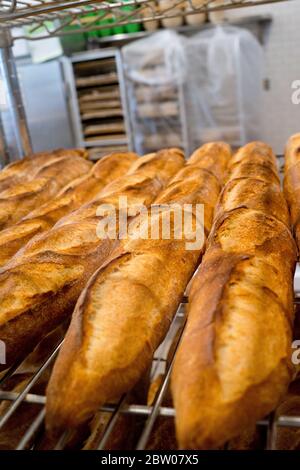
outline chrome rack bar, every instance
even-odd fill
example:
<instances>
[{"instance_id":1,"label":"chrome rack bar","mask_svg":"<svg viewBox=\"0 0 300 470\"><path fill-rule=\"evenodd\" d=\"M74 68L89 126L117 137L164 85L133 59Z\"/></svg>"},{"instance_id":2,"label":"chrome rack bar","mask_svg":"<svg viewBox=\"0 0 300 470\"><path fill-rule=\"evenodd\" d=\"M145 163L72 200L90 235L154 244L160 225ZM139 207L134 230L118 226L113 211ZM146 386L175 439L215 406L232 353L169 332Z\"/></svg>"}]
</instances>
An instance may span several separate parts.
<instances>
[{"instance_id":1,"label":"chrome rack bar","mask_svg":"<svg viewBox=\"0 0 300 470\"><path fill-rule=\"evenodd\" d=\"M0 429L5 425L8 420L16 410L20 406L24 399L27 394L31 389L54 358L58 352L63 340L59 344L44 363L38 370L16 399L0 419Z\"/></svg>"}]
</instances>

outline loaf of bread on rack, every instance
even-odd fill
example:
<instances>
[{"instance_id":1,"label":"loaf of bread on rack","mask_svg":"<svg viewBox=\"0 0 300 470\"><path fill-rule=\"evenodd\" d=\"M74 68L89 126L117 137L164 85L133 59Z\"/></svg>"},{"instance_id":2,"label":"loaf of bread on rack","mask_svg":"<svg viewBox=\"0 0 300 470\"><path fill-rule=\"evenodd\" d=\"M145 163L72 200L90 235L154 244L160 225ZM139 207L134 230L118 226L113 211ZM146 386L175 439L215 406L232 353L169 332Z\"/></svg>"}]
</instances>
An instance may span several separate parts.
<instances>
[{"instance_id":1,"label":"loaf of bread on rack","mask_svg":"<svg viewBox=\"0 0 300 470\"><path fill-rule=\"evenodd\" d=\"M176 414L176 423L179 446L186 449L204 449L217 448L246 429L252 426L276 407L287 389L291 376L291 348L293 316L293 280L296 258L296 250L289 226L288 210L277 179L268 179L265 174L277 172L272 151L266 144L254 142L241 149L236 157L236 163L232 165L229 180L222 193L216 212L216 216L206 252L199 270L193 279L190 292L187 324L175 360L172 376L172 391ZM251 165L256 160L256 172L240 177L239 168Z\"/></svg>"},{"instance_id":2,"label":"loaf of bread on rack","mask_svg":"<svg viewBox=\"0 0 300 470\"><path fill-rule=\"evenodd\" d=\"M284 193L289 206L291 217L291 221L295 238L298 246L298 251L300 248L300 133L292 136L289 140L286 146L285 155L284 180Z\"/></svg>"},{"instance_id":3,"label":"loaf of bread on rack","mask_svg":"<svg viewBox=\"0 0 300 470\"><path fill-rule=\"evenodd\" d=\"M180 150L171 149L157 153L150 158L146 157L147 166L142 156L139 160L140 166L133 174L122 176L105 187L94 202L88 204L67 216L50 230L35 237L24 247L5 265L0 270L0 339L6 343L6 367L11 365L35 345L42 336L53 329L72 312L77 299L87 281L96 269L103 263L117 241L108 237L101 239L97 230L99 222L103 219L103 215L97 215L97 208L105 204L116 209L116 216L118 216L120 197L127 202L128 208L141 204L149 205L169 179L184 165L184 156Z\"/></svg>"},{"instance_id":4,"label":"loaf of bread on rack","mask_svg":"<svg viewBox=\"0 0 300 470\"><path fill-rule=\"evenodd\" d=\"M212 220L212 208L217 200L220 189L220 182L217 176L222 176L221 168L225 168L231 154L229 146L222 143L206 144L199 154L199 168L196 156L178 173L167 187L156 199L154 204L160 211L151 210L151 215L144 212L135 218L130 225L128 236L122 240L110 257L91 278L78 300L67 335L54 368L47 392L47 425L49 430L55 432L62 429L75 426L92 416L101 404L111 401L134 387L151 363L153 353L164 337L185 291L186 286L198 264L204 249L205 233L209 232ZM182 211L186 203L190 211L192 224L175 237L175 215L172 204ZM170 219L170 232L165 236L152 236L153 230ZM206 154L215 160L215 167L207 170L203 167L202 160ZM197 205L205 205L206 218L196 220ZM190 246L187 241L193 241L199 237L196 243Z\"/></svg>"},{"instance_id":5,"label":"loaf of bread on rack","mask_svg":"<svg viewBox=\"0 0 300 470\"><path fill-rule=\"evenodd\" d=\"M60 149L49 152L43 152L37 153L20 160L11 163L5 167L0 172L0 193L18 183L24 183L34 178L39 170L45 165L60 158L64 158L67 156L80 156L87 159L88 155L84 149L68 149L64 150Z\"/></svg>"},{"instance_id":6,"label":"loaf of bread on rack","mask_svg":"<svg viewBox=\"0 0 300 470\"><path fill-rule=\"evenodd\" d=\"M54 198L31 212L17 223L0 232L0 266L8 262L11 257L34 236L43 232L51 228L56 222L67 214L75 210L84 204L94 199L107 184L126 173L131 165L138 157L134 154L129 152L124 154L112 154L105 157L98 161L86 175L76 179L70 183Z\"/></svg>"},{"instance_id":7,"label":"loaf of bread on rack","mask_svg":"<svg viewBox=\"0 0 300 470\"><path fill-rule=\"evenodd\" d=\"M0 231L11 226L37 207L45 203L51 199L67 184L73 180L89 172L93 164L78 156L72 157L66 157L57 159L44 165L37 173L35 178L30 181L13 185L12 187L1 192L0 197Z\"/></svg>"}]
</instances>

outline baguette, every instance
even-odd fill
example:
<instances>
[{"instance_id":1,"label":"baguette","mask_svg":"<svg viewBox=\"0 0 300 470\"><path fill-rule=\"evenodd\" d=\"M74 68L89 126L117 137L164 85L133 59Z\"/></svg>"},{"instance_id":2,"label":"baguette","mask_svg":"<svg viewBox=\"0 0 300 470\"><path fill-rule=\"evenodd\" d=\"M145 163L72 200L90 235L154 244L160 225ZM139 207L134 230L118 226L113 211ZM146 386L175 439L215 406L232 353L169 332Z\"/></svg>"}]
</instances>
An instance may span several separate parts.
<instances>
[{"instance_id":1,"label":"baguette","mask_svg":"<svg viewBox=\"0 0 300 470\"><path fill-rule=\"evenodd\" d=\"M64 186L74 179L87 173L91 168L92 164L80 157L76 156L74 157L66 157L57 159L41 168L36 174L35 178L24 183L19 183L4 191L0 195L0 228L1 230L9 227L17 222L36 207L45 203L55 196Z\"/></svg>"},{"instance_id":2,"label":"baguette","mask_svg":"<svg viewBox=\"0 0 300 470\"><path fill-rule=\"evenodd\" d=\"M240 152L238 162L232 166L233 170L221 196L205 256L198 272L193 279L189 296L188 319L181 343L177 352L171 379L171 384L176 414L176 424L179 447L187 449L204 449L217 448L252 426L276 407L286 390L292 375L291 352L293 314L293 279L296 257L295 247L288 225L288 210L276 178L268 182L269 188L263 183L266 168L276 171L270 148L262 143L257 142L246 145ZM257 182L253 181L254 173L240 181L234 179L240 172L238 167L247 166L256 152L259 156L270 154L264 162L256 163Z\"/></svg>"},{"instance_id":3,"label":"baguette","mask_svg":"<svg viewBox=\"0 0 300 470\"><path fill-rule=\"evenodd\" d=\"M97 207L102 204L111 204L118 209L119 196L127 197L128 206L140 203L149 205L161 189L168 173L171 178L183 164L184 158L180 150L167 150L154 155L148 162L151 172L145 166L131 175L122 176L107 186L95 201L74 212L61 221L50 230L36 237L24 247L4 266L0 270L0 339L6 343L6 368L25 355L45 334L53 329L71 313L78 297L88 279L110 253L116 241L110 238L100 239L97 234L97 227L101 217L96 215ZM139 161L143 164L143 156Z\"/></svg>"},{"instance_id":4,"label":"baguette","mask_svg":"<svg viewBox=\"0 0 300 470\"><path fill-rule=\"evenodd\" d=\"M0 171L0 193L13 185L21 182L23 183L30 180L36 176L36 174L44 165L61 158L68 156L72 157L76 156L80 156L83 158L87 158L88 154L84 149L69 149L63 150L59 149L51 152L41 152L11 163Z\"/></svg>"},{"instance_id":5,"label":"baguette","mask_svg":"<svg viewBox=\"0 0 300 470\"><path fill-rule=\"evenodd\" d=\"M0 266L8 262L13 255L34 236L42 233L49 229L60 219L67 214L77 209L82 205L95 198L100 191L109 183L118 177L124 174L128 171L129 167L138 156L132 153L120 154L115 153L104 157L95 164L88 174L76 179L67 185L55 198L39 207L31 212L16 224L0 232Z\"/></svg>"},{"instance_id":6,"label":"baguette","mask_svg":"<svg viewBox=\"0 0 300 470\"><path fill-rule=\"evenodd\" d=\"M77 303L70 326L50 380L47 393L47 427L53 434L64 428L77 426L93 415L101 404L111 401L132 389L149 367L154 352L164 337L185 291L186 286L196 267L203 251L203 243L195 249L186 249L186 238L176 239L173 232L169 239L145 239L136 236L140 229L148 225L148 214L143 213L132 222L127 238L120 243L110 257L92 277L83 291ZM230 156L230 148L225 144L220 143L206 145L203 152L199 152L199 165L196 157L179 172L165 190L155 199L155 204L163 206L161 212L151 215L151 225L172 216L172 208L166 204L176 203L182 207L184 203L197 204L204 204L211 215L210 207L216 203L220 188L220 182L213 173L204 169L201 160L206 153L215 160L216 174ZM205 220L205 230L209 232L211 219L208 215Z\"/></svg>"},{"instance_id":7,"label":"baguette","mask_svg":"<svg viewBox=\"0 0 300 470\"><path fill-rule=\"evenodd\" d=\"M284 193L289 206L291 217L291 221L296 242L299 250L300 248L300 181L300 134L294 134L289 140L286 147L285 154L284 183Z\"/></svg>"}]
</instances>

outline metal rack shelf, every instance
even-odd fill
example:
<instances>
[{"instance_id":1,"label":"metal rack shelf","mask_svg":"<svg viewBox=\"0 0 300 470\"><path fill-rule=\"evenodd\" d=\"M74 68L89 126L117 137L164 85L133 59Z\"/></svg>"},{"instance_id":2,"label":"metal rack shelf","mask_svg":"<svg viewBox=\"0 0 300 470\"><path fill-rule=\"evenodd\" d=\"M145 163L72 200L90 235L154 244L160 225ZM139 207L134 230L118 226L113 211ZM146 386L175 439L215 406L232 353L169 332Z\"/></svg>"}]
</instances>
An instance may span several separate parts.
<instances>
[{"instance_id":1,"label":"metal rack shelf","mask_svg":"<svg viewBox=\"0 0 300 470\"><path fill-rule=\"evenodd\" d=\"M204 0L200 2L196 0L175 0L171 3L160 3L159 9L156 8L153 0L123 0L94 2L94 0L3 0L0 4L0 28L10 28L24 26L28 26L22 38L37 39L46 38L50 36L58 36L107 29L107 19L111 19L114 26L120 26L147 22L155 20L160 20L201 13L216 12L224 10L241 8L266 4L272 4L287 0L225 0L221 2L217 0Z\"/></svg>"},{"instance_id":2,"label":"metal rack shelf","mask_svg":"<svg viewBox=\"0 0 300 470\"><path fill-rule=\"evenodd\" d=\"M265 27L269 25L272 21L272 15L253 15L251 16L247 16L228 21L225 21L221 24L228 24L239 27L243 27L253 29L257 26L257 36L260 42L264 43L264 35ZM118 47L119 45L149 36L152 33L149 31L138 31L140 32L127 33L123 33L100 37L96 37L89 40L91 44L96 46L104 44ZM173 28L178 34L191 35L203 30L206 30L214 26L212 23L208 22L200 25L185 25Z\"/></svg>"},{"instance_id":3,"label":"metal rack shelf","mask_svg":"<svg viewBox=\"0 0 300 470\"><path fill-rule=\"evenodd\" d=\"M165 340L156 352L153 361L150 379L151 383L158 374L163 372L163 379L151 406L133 403L128 400L128 396L124 395L117 404L107 404L99 410L103 413L110 413L110 417L104 430L98 437L96 444L97 450L103 450L121 415L130 415L136 417L144 417L144 423L139 435L136 446L137 450L147 449L149 439L159 417L163 417L174 420L175 410L164 403L169 389L169 382L174 358L185 324L184 308L188 298L184 298L178 309ZM0 380L0 402L5 401L10 403L0 418L0 431L14 414L18 412L20 406L26 402L38 407L38 411L22 436L16 448L17 450L28 449L34 450L44 435L44 425L46 397L32 392L32 388L53 362L63 341L63 338L52 350L24 388L18 392L6 391L1 388L15 372L21 364L12 367ZM300 428L300 416L278 416L275 411L272 415L258 422L256 426L264 426L267 430L266 449L276 449L276 435L278 427ZM53 444L53 449L58 450L64 449L71 434L70 430L66 430ZM299 305L299 298L295 295L295 304ZM98 419L100 423L102 419L100 415Z\"/></svg>"}]
</instances>

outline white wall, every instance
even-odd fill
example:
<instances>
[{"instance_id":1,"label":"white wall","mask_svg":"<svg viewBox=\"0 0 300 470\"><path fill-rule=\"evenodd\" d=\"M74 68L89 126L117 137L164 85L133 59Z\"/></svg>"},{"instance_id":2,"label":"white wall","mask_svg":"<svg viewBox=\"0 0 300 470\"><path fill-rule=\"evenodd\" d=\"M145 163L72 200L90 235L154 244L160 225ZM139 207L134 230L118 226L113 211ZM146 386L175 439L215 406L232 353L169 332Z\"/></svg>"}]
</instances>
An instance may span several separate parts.
<instances>
[{"instance_id":1,"label":"white wall","mask_svg":"<svg viewBox=\"0 0 300 470\"><path fill-rule=\"evenodd\" d=\"M263 139L267 142L272 145L276 153L282 153L286 141L289 136L296 132L300 132L300 105L292 104L291 98L292 94L291 84L295 80L300 80L300 0L289 0L285 2L273 5L261 6L226 12L227 18L239 17L247 15L272 14L273 20L264 48L266 69L264 74L270 81L270 91L264 91L263 133Z\"/></svg>"}]
</instances>

